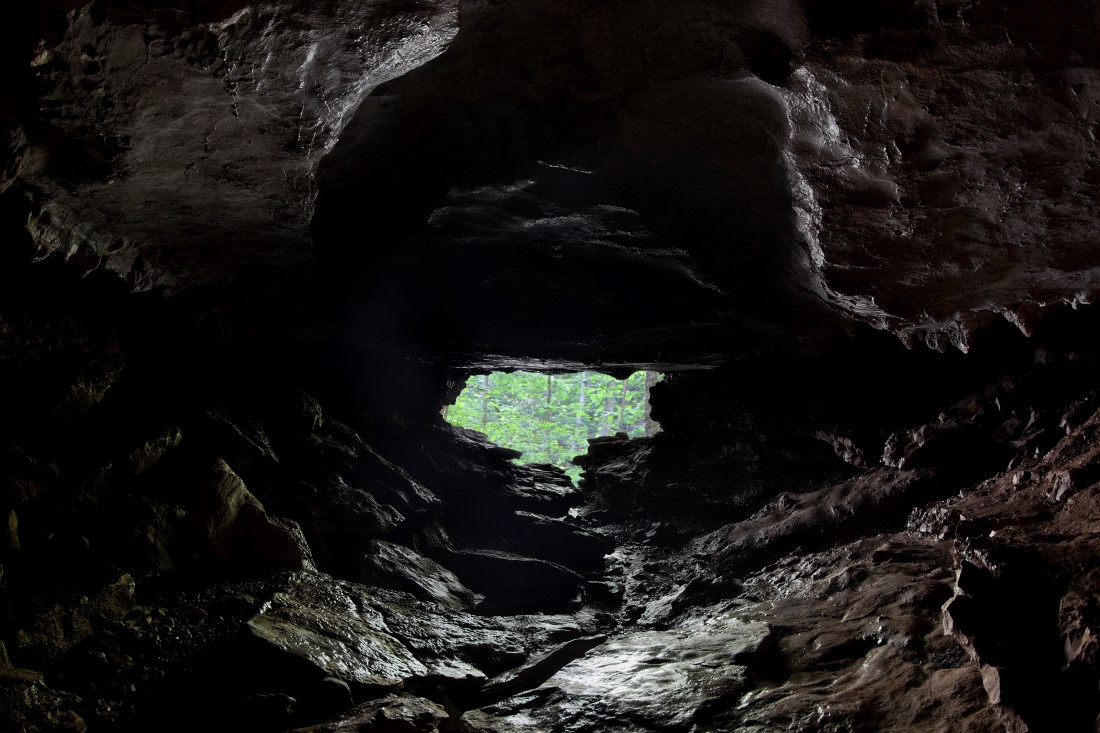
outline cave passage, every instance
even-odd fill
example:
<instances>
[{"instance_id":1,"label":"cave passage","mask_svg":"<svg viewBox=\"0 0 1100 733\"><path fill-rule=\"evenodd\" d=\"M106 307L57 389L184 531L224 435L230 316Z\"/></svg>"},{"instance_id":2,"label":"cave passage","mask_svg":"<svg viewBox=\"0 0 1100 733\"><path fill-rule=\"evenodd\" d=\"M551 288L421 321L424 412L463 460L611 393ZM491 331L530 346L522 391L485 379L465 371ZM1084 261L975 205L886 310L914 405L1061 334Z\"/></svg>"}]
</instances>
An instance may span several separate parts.
<instances>
[{"instance_id":1,"label":"cave passage","mask_svg":"<svg viewBox=\"0 0 1100 733\"><path fill-rule=\"evenodd\" d=\"M499 445L521 451L525 463L556 465L566 471L574 481L579 479L581 468L572 464L573 457L587 452L589 439L623 433L631 437L656 434L661 429L648 412L649 390L663 376L657 372L638 371L623 379L592 371L558 374L515 371L472 375L454 404L444 408L443 416L450 424L480 431Z\"/></svg>"}]
</instances>

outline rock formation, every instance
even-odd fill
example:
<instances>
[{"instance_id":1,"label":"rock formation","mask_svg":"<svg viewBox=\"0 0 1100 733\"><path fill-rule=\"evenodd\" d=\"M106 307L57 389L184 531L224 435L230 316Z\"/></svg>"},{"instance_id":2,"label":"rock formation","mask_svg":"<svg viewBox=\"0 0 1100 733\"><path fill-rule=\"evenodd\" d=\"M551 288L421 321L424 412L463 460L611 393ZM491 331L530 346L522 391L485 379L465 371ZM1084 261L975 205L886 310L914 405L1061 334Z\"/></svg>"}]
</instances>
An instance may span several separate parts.
<instances>
[{"instance_id":1,"label":"rock formation","mask_svg":"<svg viewBox=\"0 0 1100 733\"><path fill-rule=\"evenodd\" d=\"M1100 289L1100 9L1086 0L779 0L648 2L521 0L184 0L45 0L5 10L0 107L0 589L0 708L12 731L412 731L439 733L1095 731L1100 723L1100 386L1093 300ZM661 434L592 440L580 483L441 419L469 376L499 369L665 372L650 401Z\"/></svg>"}]
</instances>

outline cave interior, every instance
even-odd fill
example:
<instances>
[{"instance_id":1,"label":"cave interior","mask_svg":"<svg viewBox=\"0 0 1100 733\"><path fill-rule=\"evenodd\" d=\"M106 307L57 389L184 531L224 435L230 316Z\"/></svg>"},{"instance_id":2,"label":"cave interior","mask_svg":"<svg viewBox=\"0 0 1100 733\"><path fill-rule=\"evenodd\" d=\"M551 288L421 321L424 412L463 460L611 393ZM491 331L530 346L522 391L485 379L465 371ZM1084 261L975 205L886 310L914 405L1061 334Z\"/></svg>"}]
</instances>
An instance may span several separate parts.
<instances>
[{"instance_id":1,"label":"cave interior","mask_svg":"<svg viewBox=\"0 0 1100 733\"><path fill-rule=\"evenodd\" d=\"M0 691L4 730L457 733L692 733L1067 732L1100 730L1100 317L1090 305L1100 291L1100 5L1086 0L414 0L43 0L5 9L0 141ZM658 435L591 439L579 482L441 417L471 376L513 371L665 374L650 394Z\"/></svg>"}]
</instances>

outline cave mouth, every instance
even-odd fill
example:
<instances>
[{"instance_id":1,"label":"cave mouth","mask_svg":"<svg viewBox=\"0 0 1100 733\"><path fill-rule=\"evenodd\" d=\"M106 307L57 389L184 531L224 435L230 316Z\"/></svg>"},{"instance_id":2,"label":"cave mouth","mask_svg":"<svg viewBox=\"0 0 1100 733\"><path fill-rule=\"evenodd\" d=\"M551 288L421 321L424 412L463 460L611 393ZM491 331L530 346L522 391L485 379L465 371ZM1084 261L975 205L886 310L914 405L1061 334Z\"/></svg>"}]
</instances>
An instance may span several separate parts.
<instances>
[{"instance_id":1,"label":"cave mouth","mask_svg":"<svg viewBox=\"0 0 1100 733\"><path fill-rule=\"evenodd\" d=\"M623 379L595 371L583 371L558 374L520 371L471 374L454 404L443 407L442 416L451 425L480 431L498 445L522 452L523 463L555 465L565 471L575 483L580 478L581 468L572 462L574 457L588 452L588 440L622 433L632 438L657 434L661 428L649 412L649 390L664 377L660 372L637 371Z\"/></svg>"}]
</instances>

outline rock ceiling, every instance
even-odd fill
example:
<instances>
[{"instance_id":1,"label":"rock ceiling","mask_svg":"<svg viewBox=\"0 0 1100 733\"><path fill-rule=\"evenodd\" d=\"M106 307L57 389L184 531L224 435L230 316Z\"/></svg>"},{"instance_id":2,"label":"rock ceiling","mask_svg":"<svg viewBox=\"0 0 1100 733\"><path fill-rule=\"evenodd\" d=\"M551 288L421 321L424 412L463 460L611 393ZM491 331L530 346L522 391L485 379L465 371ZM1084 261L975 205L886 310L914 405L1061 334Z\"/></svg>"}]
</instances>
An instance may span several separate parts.
<instances>
[{"instance_id":1,"label":"rock ceiling","mask_svg":"<svg viewBox=\"0 0 1100 733\"><path fill-rule=\"evenodd\" d=\"M410 71L442 52L456 33L456 3L319 2L252 5L238 2L196 3L157 8L138 3L40 4L40 23L53 25L57 36L40 39L28 67L37 96L24 126L27 141L19 174L36 202L30 227L41 253L60 253L115 272L138 290L162 287L174 290L232 278L243 270L303 268L310 255L308 228L313 209L316 168L362 100L380 84Z\"/></svg>"},{"instance_id":2,"label":"rock ceiling","mask_svg":"<svg viewBox=\"0 0 1100 733\"><path fill-rule=\"evenodd\" d=\"M431 247L462 251L468 261L500 264L490 239L503 236L491 211L465 208L471 191L489 185L524 191L531 200L504 202L513 227L538 222L545 250L557 239L604 245L604 262L580 265L592 272L631 267L634 251L605 230L606 206L627 209L627 233L643 231L664 251L680 254L653 283L638 275L638 292L661 290L663 277L685 277L724 294L726 317L751 333L844 317L892 331L906 341L967 350L973 331L1004 317L1026 333L1049 308L1091 302L1095 288L1100 80L1094 67L1097 14L1086 3L1062 2L1039 10L1026 3L976 2L795 3L783 2L642 4L553 2L511 3L342 3L207 2L153 10L140 3L45 4L25 12L36 35L16 39L24 62L10 139L17 157L4 176L32 201L28 226L40 255L57 254L116 273L133 288L177 291L244 278L269 288L310 268L346 277L399 253L404 267L423 273ZM662 326L714 320L713 305L702 303ZM608 305L573 294L573 299L597 312ZM547 256L570 264L579 253L552 251ZM568 289L548 287L542 297L569 298ZM524 258L513 253L512 274L523 277ZM482 332L461 338L489 349ZM486 284L484 299L502 296Z\"/></svg>"}]
</instances>

